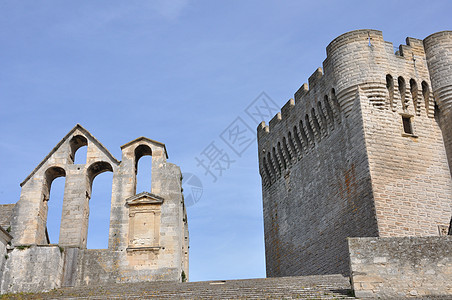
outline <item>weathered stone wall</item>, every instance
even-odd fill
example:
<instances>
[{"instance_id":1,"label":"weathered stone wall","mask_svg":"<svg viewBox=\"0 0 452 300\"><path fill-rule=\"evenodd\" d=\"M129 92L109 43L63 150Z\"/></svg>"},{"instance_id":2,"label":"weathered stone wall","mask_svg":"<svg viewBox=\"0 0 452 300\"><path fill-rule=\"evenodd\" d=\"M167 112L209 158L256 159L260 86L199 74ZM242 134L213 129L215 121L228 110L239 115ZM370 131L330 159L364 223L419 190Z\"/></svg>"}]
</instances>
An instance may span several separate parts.
<instances>
[{"instance_id":1,"label":"weathered stone wall","mask_svg":"<svg viewBox=\"0 0 452 300\"><path fill-rule=\"evenodd\" d=\"M27 292L61 287L119 282L129 282L163 280L168 281L182 281L183 273L188 277L188 226L182 191L181 171L179 167L166 161L168 156L164 144L144 137L136 139L122 146L123 161L119 162L85 129L77 124L55 147L22 183L21 198L13 208L11 225L13 238L9 258L3 271L1 292ZM89 205L93 180L99 174L106 171L113 172L111 211L108 249L86 250L86 240L88 227ZM56 177L66 177L61 225L58 245L50 245L46 236L47 206L52 182ZM138 160L145 155L152 155L152 184L147 191L136 193ZM82 146L87 146L86 164L74 164L75 152ZM0 244L0 254L6 251L6 243ZM0 266L3 261L4 254L0 261ZM0 233L4 231L0 226Z\"/></svg>"},{"instance_id":2,"label":"weathered stone wall","mask_svg":"<svg viewBox=\"0 0 452 300\"><path fill-rule=\"evenodd\" d=\"M138 253L133 253L122 251L110 251L106 249L95 250L87 249L80 252L78 264L76 286L103 284L125 282L156 281L178 281L180 277L180 268L165 267L163 264L159 263L158 255L158 251L141 251ZM132 259L136 264L129 264Z\"/></svg>"},{"instance_id":3,"label":"weathered stone wall","mask_svg":"<svg viewBox=\"0 0 452 300\"><path fill-rule=\"evenodd\" d=\"M10 231L10 223L12 215L12 214L15 204L3 204L5 205L0 205L0 225L3 229L8 230L8 227Z\"/></svg>"},{"instance_id":4,"label":"weathered stone wall","mask_svg":"<svg viewBox=\"0 0 452 300\"><path fill-rule=\"evenodd\" d=\"M263 179L264 219L267 277L281 276L342 273L347 274L349 270L346 237L351 236L377 236L378 232L374 211L369 170L362 126L362 119L360 105L360 95L356 89L351 109L354 113L345 117L335 99L335 95L330 86L321 84L330 81L316 82L313 78L319 70L310 79L310 89L300 96L300 90L295 96L298 101L289 101L283 108L281 114L272 119L268 128L262 123L258 129L260 165Z\"/></svg>"},{"instance_id":5,"label":"weathered stone wall","mask_svg":"<svg viewBox=\"0 0 452 300\"><path fill-rule=\"evenodd\" d=\"M358 30L341 35L327 46L327 57L323 63L324 73L319 68L309 79L309 89L306 83L295 93L295 100L290 100L270 122L268 127L263 122L258 128L259 166L262 179L267 275L274 276L337 273L348 273L346 237L379 236L439 235L438 226L448 226L452 212L451 204L452 184L443 138L435 112L429 69L423 41L411 38L394 53L392 44L383 40L382 32L374 30ZM437 60L439 55L448 55L443 48L433 55ZM411 124L412 130L403 127L403 118ZM448 64L438 73L450 71Z\"/></svg>"},{"instance_id":6,"label":"weathered stone wall","mask_svg":"<svg viewBox=\"0 0 452 300\"><path fill-rule=\"evenodd\" d=\"M452 237L447 236L443 237L397 237L385 238L350 238L348 241L350 254L352 283L355 294L358 298L389 298L394 299L417 296L452 295Z\"/></svg>"},{"instance_id":7,"label":"weathered stone wall","mask_svg":"<svg viewBox=\"0 0 452 300\"><path fill-rule=\"evenodd\" d=\"M451 166L451 173L452 171L452 31L443 31L431 35L424 39L424 45L432 83L433 92L439 111L437 112L439 121L444 137L446 150L448 154L449 165Z\"/></svg>"},{"instance_id":8,"label":"weathered stone wall","mask_svg":"<svg viewBox=\"0 0 452 300\"><path fill-rule=\"evenodd\" d=\"M1 283L1 293L34 292L49 290L60 287L62 278L64 261L64 254L58 246L33 246L16 248L9 252L6 260Z\"/></svg>"}]
</instances>

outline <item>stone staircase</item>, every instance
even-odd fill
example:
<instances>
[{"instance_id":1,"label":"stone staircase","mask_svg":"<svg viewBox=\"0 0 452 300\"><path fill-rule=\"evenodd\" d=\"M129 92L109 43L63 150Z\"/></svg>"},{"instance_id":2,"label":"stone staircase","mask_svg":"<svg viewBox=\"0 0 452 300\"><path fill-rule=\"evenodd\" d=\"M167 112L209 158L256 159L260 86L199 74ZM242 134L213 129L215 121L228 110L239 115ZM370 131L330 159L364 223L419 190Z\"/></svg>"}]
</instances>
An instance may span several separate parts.
<instances>
[{"instance_id":1,"label":"stone staircase","mask_svg":"<svg viewBox=\"0 0 452 300\"><path fill-rule=\"evenodd\" d=\"M287 277L256 279L179 283L169 282L151 282L112 284L107 285L58 289L45 293L25 294L3 295L1 299L144 299L154 298L159 299L355 299L351 294L349 279L340 275L324 275L320 276Z\"/></svg>"}]
</instances>

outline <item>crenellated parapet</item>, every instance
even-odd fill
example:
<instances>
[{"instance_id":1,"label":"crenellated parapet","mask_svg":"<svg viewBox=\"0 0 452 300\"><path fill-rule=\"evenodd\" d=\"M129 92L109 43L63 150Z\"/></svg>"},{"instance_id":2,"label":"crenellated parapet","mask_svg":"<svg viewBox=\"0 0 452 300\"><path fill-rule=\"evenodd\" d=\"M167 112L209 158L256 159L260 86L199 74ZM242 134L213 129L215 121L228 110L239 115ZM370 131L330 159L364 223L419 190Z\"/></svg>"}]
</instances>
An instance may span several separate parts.
<instances>
[{"instance_id":1,"label":"crenellated parapet","mask_svg":"<svg viewBox=\"0 0 452 300\"><path fill-rule=\"evenodd\" d=\"M443 107L448 107L452 93L450 67L443 67L435 61L436 52L444 54L445 48L450 50L452 46L450 32L432 35L424 41L413 38L406 38L406 45L400 45L396 51L391 43L384 40L382 32L377 30L363 29L346 33L333 40L326 48L327 56L323 63L323 68L318 68L296 92L293 99L290 99L270 121L267 127L264 121L258 126L259 162L261 175L266 186L277 180L285 170L318 144L343 121L355 113L353 109L358 87L373 108L397 115L403 115L412 118L421 116L433 119L435 105L430 78L429 66L435 65L436 74L444 79L434 86L444 100ZM428 65L424 44L431 55ZM440 49L433 45L441 45Z\"/></svg>"}]
</instances>

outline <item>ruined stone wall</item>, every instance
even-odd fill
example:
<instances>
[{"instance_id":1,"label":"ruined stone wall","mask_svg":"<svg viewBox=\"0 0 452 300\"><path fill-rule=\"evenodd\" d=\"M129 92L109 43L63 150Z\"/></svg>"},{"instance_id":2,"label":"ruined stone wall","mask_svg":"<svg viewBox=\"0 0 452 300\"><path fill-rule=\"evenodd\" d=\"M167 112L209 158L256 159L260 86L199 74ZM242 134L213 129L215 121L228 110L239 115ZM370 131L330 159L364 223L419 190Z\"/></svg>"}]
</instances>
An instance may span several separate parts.
<instances>
[{"instance_id":1,"label":"ruined stone wall","mask_svg":"<svg viewBox=\"0 0 452 300\"><path fill-rule=\"evenodd\" d=\"M402 237L380 238L350 238L348 242L350 251L351 271L351 278L355 295L360 298L380 298L399 299L407 297L438 296L452 295L452 236L442 237Z\"/></svg>"},{"instance_id":2,"label":"ruined stone wall","mask_svg":"<svg viewBox=\"0 0 452 300\"><path fill-rule=\"evenodd\" d=\"M0 225L3 229L8 230L12 229L10 227L10 226L12 214L15 204L3 204L5 205L0 205Z\"/></svg>"},{"instance_id":3,"label":"ruined stone wall","mask_svg":"<svg viewBox=\"0 0 452 300\"><path fill-rule=\"evenodd\" d=\"M439 123L441 127L445 143L446 150L448 154L449 165L452 166L452 31L443 31L431 35L424 39L424 44L430 75L432 82L432 90L439 110L438 115Z\"/></svg>"},{"instance_id":4,"label":"ruined stone wall","mask_svg":"<svg viewBox=\"0 0 452 300\"><path fill-rule=\"evenodd\" d=\"M33 292L49 290L60 287L62 278L64 261L64 253L57 245L51 246L44 246L16 247L8 253L8 258L5 263L1 284L1 293Z\"/></svg>"},{"instance_id":5,"label":"ruined stone wall","mask_svg":"<svg viewBox=\"0 0 452 300\"><path fill-rule=\"evenodd\" d=\"M9 257L0 277L1 293L37 291L61 287L122 282L153 281L159 280L170 281L180 281L188 276L188 226L182 191L182 175L179 167L166 161L168 156L164 144L144 137L136 139L122 146L123 160L119 162L85 129L77 124L55 147L22 183L21 198L14 207L11 220L12 245L7 247L6 243L0 244L0 252L7 252ZM86 249L90 197L94 178L99 174L106 171L113 172L111 211L108 249ZM50 245L46 237L47 207L52 182L56 177L66 177L59 243ZM136 193L138 162L143 155L152 156L152 184L147 191ZM75 151L83 145L87 146L86 164L74 164ZM4 261L0 257L0 265Z\"/></svg>"},{"instance_id":6,"label":"ruined stone wall","mask_svg":"<svg viewBox=\"0 0 452 300\"><path fill-rule=\"evenodd\" d=\"M267 272L267 276L275 276L338 273L348 273L346 237L374 236L439 235L438 226L448 225L452 212L451 207L452 183L442 134L435 117L435 108L429 71L422 41L410 38L394 54L393 45L385 41L380 30L358 30L341 35L329 44L323 70L319 69L309 78L309 88L305 83L295 94L295 100L290 100L270 122L268 127L263 122L258 128L259 163L263 189L264 218Z\"/></svg>"}]
</instances>

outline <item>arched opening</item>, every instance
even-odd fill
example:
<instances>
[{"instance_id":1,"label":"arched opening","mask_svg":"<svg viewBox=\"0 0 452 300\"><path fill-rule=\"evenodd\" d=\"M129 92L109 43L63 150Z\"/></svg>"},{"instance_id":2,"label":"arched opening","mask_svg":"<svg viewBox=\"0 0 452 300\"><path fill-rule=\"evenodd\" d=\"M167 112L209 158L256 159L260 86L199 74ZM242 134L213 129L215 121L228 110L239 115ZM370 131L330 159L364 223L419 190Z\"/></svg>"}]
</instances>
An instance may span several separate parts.
<instances>
[{"instance_id":1,"label":"arched opening","mask_svg":"<svg viewBox=\"0 0 452 300\"><path fill-rule=\"evenodd\" d=\"M399 76L398 79L398 88L401 99L401 102L403 110L406 110L407 106L406 99L406 86L405 81L403 77Z\"/></svg>"},{"instance_id":2,"label":"arched opening","mask_svg":"<svg viewBox=\"0 0 452 300\"><path fill-rule=\"evenodd\" d=\"M424 100L425 108L427 115L429 115L430 105L430 94L429 85L424 81L422 81L421 85L422 89L422 93Z\"/></svg>"},{"instance_id":3,"label":"arched opening","mask_svg":"<svg viewBox=\"0 0 452 300\"><path fill-rule=\"evenodd\" d=\"M87 173L90 185L89 215L88 219L87 244L87 249L104 249L108 248L109 229L110 221L111 195L112 188L113 170L111 165L107 162L96 162L89 167Z\"/></svg>"},{"instance_id":4,"label":"arched opening","mask_svg":"<svg viewBox=\"0 0 452 300\"><path fill-rule=\"evenodd\" d=\"M416 82L414 79L410 79L410 90L413 102L413 107L415 112L417 113L418 111L418 87Z\"/></svg>"},{"instance_id":5,"label":"arched opening","mask_svg":"<svg viewBox=\"0 0 452 300\"><path fill-rule=\"evenodd\" d=\"M71 150L70 157L69 159L75 164L86 164L87 152L87 147L88 143L87 139L83 136L79 135L75 135L69 142Z\"/></svg>"},{"instance_id":6,"label":"arched opening","mask_svg":"<svg viewBox=\"0 0 452 300\"><path fill-rule=\"evenodd\" d=\"M389 74L387 74L386 77L386 87L388 91L389 95L389 104L392 110L394 103L393 104L394 99L394 82L393 77Z\"/></svg>"},{"instance_id":7,"label":"arched opening","mask_svg":"<svg viewBox=\"0 0 452 300\"><path fill-rule=\"evenodd\" d=\"M65 179L66 174L65 170L60 167L51 167L45 171L45 178L43 196L43 204L39 214L42 219L43 228L40 229L40 239L42 244L57 244L59 241L59 235L61 222L63 202L64 195Z\"/></svg>"},{"instance_id":8,"label":"arched opening","mask_svg":"<svg viewBox=\"0 0 452 300\"><path fill-rule=\"evenodd\" d=\"M146 145L139 145L135 150L135 173L136 177L135 186L135 193L137 194L145 191L147 192L151 192L152 170L152 151L150 147Z\"/></svg>"}]
</instances>

